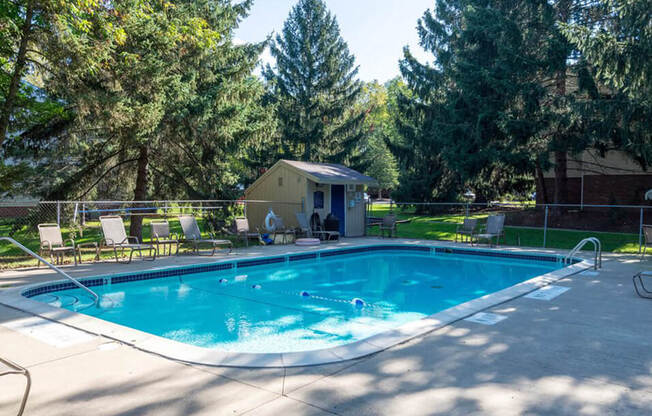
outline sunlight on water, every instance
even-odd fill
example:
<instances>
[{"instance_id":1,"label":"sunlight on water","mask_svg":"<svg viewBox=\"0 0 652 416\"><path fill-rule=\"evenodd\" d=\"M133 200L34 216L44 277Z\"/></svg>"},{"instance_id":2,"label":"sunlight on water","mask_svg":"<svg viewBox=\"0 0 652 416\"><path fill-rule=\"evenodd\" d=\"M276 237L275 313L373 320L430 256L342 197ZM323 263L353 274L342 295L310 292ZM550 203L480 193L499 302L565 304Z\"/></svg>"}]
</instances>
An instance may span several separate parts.
<instances>
[{"instance_id":1,"label":"sunlight on water","mask_svg":"<svg viewBox=\"0 0 652 416\"><path fill-rule=\"evenodd\" d=\"M388 251L379 253L347 255L317 260L313 259L287 264L262 265L237 271L220 271L96 287L101 297L100 308L88 308L92 303L80 289L75 289L38 295L35 299L188 344L237 352L287 352L312 350L337 346L363 339L556 269L558 265L552 262L519 261L463 256ZM356 306L354 299L361 299Z\"/></svg>"}]
</instances>

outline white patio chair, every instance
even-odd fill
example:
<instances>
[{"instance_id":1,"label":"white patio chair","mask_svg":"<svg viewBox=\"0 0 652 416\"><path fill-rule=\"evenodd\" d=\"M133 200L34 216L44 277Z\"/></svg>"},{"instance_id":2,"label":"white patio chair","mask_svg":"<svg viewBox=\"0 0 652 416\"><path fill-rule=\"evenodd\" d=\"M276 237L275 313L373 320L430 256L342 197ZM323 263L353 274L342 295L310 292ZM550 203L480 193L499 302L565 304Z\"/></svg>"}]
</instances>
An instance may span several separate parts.
<instances>
[{"instance_id":1,"label":"white patio chair","mask_svg":"<svg viewBox=\"0 0 652 416\"><path fill-rule=\"evenodd\" d=\"M136 236L127 236L123 220L120 216L100 216L100 221L102 228L103 238L101 246L106 247L113 248L114 254L117 262L127 264L131 262L134 251L137 251L141 259L154 261L156 257L156 249L152 244L141 244ZM118 253L118 249L121 249L121 256L124 256L125 249L129 249L129 259L125 262L119 260ZM149 250L149 256L144 257L142 253L143 249Z\"/></svg>"}]
</instances>

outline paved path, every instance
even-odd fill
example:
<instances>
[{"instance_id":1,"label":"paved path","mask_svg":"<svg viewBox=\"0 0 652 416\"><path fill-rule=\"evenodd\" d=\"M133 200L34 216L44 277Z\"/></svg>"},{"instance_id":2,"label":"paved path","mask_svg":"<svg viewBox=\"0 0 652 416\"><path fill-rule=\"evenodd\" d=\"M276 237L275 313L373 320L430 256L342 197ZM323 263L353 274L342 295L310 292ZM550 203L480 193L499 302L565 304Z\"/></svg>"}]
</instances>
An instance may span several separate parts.
<instances>
[{"instance_id":1,"label":"paved path","mask_svg":"<svg viewBox=\"0 0 652 416\"><path fill-rule=\"evenodd\" d=\"M609 256L598 276L577 275L556 284L572 288L550 302L519 297L489 310L509 317L492 327L460 321L422 337L366 358L332 365L305 368L252 370L203 367L178 363L99 337L64 348L55 347L2 325L28 317L23 313L0 305L0 355L26 366L33 376L33 388L25 415L47 416L62 415L275 415L467 415L471 414L504 415L538 414L563 415L649 415L652 408L652 301L637 298L632 291L631 276L641 269L652 270L652 262L641 263L633 258ZM20 376L0 377L0 415L11 415L17 408L23 385ZM0 274L0 281L22 281L48 278L29 272L25 274ZM111 264L74 272L79 275L117 267Z\"/></svg>"}]
</instances>

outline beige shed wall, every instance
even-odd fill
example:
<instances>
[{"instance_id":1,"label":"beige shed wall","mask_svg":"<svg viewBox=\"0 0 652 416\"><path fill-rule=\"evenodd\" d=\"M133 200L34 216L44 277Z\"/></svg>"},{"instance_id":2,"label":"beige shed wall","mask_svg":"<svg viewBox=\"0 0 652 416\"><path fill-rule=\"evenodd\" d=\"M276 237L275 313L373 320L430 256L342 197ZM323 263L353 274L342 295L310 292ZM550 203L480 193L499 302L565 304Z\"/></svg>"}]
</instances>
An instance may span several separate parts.
<instances>
[{"instance_id":1,"label":"beige shed wall","mask_svg":"<svg viewBox=\"0 0 652 416\"><path fill-rule=\"evenodd\" d=\"M364 189L362 185L355 185L355 191L348 191L348 185L345 189L346 201L346 218L345 231L347 237L359 237L365 235L365 203L363 195ZM354 206L351 208L351 201L353 201ZM359 196L359 200L356 196L357 193Z\"/></svg>"},{"instance_id":2,"label":"beige shed wall","mask_svg":"<svg viewBox=\"0 0 652 416\"><path fill-rule=\"evenodd\" d=\"M302 211L302 200L305 201L308 180L294 171L283 166L279 166L252 189L248 189L245 194L246 200L258 200L279 202L274 204L266 203L247 203L247 217L253 232L258 227L264 228L264 221L270 207L271 207L276 215L282 217L286 226L293 227L298 226L294 213ZM279 177L283 181L279 185Z\"/></svg>"}]
</instances>

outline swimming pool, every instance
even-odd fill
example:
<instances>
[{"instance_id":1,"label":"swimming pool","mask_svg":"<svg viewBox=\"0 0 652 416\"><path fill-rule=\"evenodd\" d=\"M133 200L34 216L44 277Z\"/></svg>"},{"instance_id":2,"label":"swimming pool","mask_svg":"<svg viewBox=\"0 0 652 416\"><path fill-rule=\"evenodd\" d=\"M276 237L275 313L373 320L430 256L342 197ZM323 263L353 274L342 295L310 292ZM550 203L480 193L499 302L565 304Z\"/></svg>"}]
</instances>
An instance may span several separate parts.
<instances>
[{"instance_id":1,"label":"swimming pool","mask_svg":"<svg viewBox=\"0 0 652 416\"><path fill-rule=\"evenodd\" d=\"M218 351L225 354L286 357L329 351L342 360L347 346L389 346L375 340L389 337L395 343L406 337L405 328L423 326L428 319L453 310L471 312L465 306L543 276L558 277L563 268L560 258L551 255L413 245L376 245L352 248L325 250L265 258L225 261L208 265L181 267L142 273L88 278L83 281L101 296L99 307L81 290L66 282L48 286L42 285L23 291L22 295L57 308L65 309L172 341L176 352L185 344L196 351ZM496 296L494 304L502 300Z\"/></svg>"}]
</instances>

